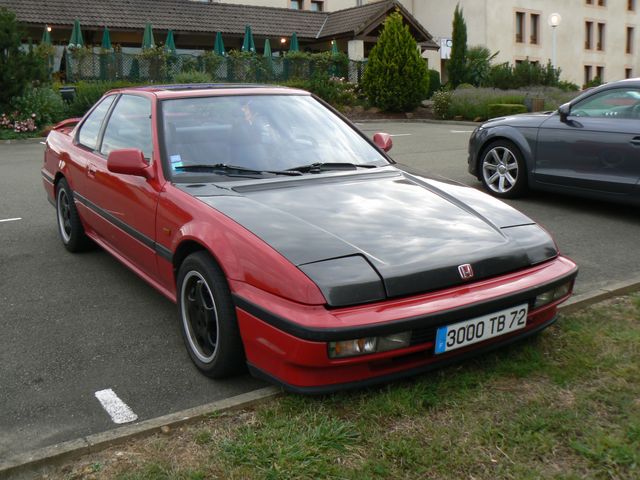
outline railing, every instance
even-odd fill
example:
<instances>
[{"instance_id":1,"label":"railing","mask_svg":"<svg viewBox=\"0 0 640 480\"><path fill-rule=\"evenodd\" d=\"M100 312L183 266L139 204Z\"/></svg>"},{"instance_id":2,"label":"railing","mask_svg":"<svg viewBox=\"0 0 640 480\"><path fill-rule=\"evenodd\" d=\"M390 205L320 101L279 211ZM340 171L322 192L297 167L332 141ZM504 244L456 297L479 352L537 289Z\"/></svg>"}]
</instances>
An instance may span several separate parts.
<instances>
[{"instance_id":1,"label":"railing","mask_svg":"<svg viewBox=\"0 0 640 480\"><path fill-rule=\"evenodd\" d=\"M158 82L171 82L179 73L196 71L208 74L214 82L262 83L283 82L294 80L308 80L321 71L335 77L343 77L354 83L358 83L362 78L366 62L356 61L320 61L304 58L270 57L241 55L224 57L207 53L201 56L187 55L165 55L145 56L145 54L111 53L96 53L84 51L80 54L67 52L65 59L66 65L66 78L69 83L84 80L101 80L105 81L124 80L135 82L143 81Z\"/></svg>"}]
</instances>

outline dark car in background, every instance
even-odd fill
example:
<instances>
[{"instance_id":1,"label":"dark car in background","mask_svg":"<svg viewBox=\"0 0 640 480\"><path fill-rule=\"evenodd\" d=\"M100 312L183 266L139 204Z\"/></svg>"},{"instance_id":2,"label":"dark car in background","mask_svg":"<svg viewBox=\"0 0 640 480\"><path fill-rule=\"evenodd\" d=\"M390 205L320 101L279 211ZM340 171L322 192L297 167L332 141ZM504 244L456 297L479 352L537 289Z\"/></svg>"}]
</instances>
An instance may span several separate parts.
<instances>
[{"instance_id":1,"label":"dark car in background","mask_svg":"<svg viewBox=\"0 0 640 480\"><path fill-rule=\"evenodd\" d=\"M503 198L512 198L523 195L528 189L558 192L640 205L640 79L631 79L607 84L585 92L553 112L517 115L492 119L484 123L473 132L469 144L468 170L482 182L485 189L495 196Z\"/></svg>"}]
</instances>

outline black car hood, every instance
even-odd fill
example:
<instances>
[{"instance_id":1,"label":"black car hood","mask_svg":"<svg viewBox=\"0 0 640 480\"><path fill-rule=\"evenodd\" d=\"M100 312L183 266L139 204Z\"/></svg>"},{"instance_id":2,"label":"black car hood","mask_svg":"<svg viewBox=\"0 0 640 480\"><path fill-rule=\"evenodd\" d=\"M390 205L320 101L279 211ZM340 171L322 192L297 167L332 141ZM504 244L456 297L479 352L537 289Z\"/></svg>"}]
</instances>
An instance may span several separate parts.
<instances>
[{"instance_id":1,"label":"black car hood","mask_svg":"<svg viewBox=\"0 0 640 480\"><path fill-rule=\"evenodd\" d=\"M442 180L420 176L406 168L386 167L374 171L317 175L310 174L303 177L249 182L231 187L227 184L190 186L178 186L231 218L265 241L308 275L322 290L330 305L344 305L429 291L464 283L457 266L471 264L475 280L490 277L530 266L557 255L555 244L547 233L526 216L500 201L469 187Z\"/></svg>"},{"instance_id":2,"label":"black car hood","mask_svg":"<svg viewBox=\"0 0 640 480\"><path fill-rule=\"evenodd\" d=\"M484 128L491 128L497 126L528 127L536 128L556 112L542 112L538 113L525 113L491 119L481 125Z\"/></svg>"}]
</instances>

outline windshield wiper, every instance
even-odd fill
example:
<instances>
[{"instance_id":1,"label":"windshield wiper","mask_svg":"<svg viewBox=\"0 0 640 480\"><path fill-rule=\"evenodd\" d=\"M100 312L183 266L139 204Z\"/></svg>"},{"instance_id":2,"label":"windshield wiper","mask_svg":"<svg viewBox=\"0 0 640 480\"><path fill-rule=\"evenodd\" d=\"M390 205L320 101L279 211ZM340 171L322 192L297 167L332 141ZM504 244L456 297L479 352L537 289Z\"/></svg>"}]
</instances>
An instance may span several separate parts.
<instances>
[{"instance_id":1,"label":"windshield wiper","mask_svg":"<svg viewBox=\"0 0 640 480\"><path fill-rule=\"evenodd\" d=\"M359 168L377 168L377 165L369 164L358 164L346 162L317 162L311 164L294 167L286 170L286 171L306 173L319 173L323 171L338 170L355 170Z\"/></svg>"},{"instance_id":2,"label":"windshield wiper","mask_svg":"<svg viewBox=\"0 0 640 480\"><path fill-rule=\"evenodd\" d=\"M285 175L294 176L301 175L301 172L284 170L285 171L260 170L247 168L245 167L227 164L219 163L217 164L195 164L174 166L174 170L191 171L212 170L216 171L233 172L238 172L248 174L265 174L265 173L277 175Z\"/></svg>"}]
</instances>

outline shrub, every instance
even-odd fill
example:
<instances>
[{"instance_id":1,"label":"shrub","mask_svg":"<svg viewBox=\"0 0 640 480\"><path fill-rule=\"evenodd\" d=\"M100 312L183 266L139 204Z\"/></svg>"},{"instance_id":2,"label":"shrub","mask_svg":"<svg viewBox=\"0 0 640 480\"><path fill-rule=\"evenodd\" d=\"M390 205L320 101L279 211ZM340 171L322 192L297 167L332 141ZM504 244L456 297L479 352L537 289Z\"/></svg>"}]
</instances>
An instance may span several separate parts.
<instances>
[{"instance_id":1,"label":"shrub","mask_svg":"<svg viewBox=\"0 0 640 480\"><path fill-rule=\"evenodd\" d=\"M429 78L429 85L428 92L426 97L431 98L434 93L441 89L441 84L440 73L436 70L431 69L428 70Z\"/></svg>"},{"instance_id":2,"label":"shrub","mask_svg":"<svg viewBox=\"0 0 640 480\"><path fill-rule=\"evenodd\" d=\"M216 78L220 66L224 60L224 57L221 56L212 51L206 51L200 58L203 65L204 71L210 76L212 80ZM197 61L194 61L195 67L189 69L192 70L196 70L197 66ZM189 70L183 65L183 71Z\"/></svg>"},{"instance_id":3,"label":"shrub","mask_svg":"<svg viewBox=\"0 0 640 480\"><path fill-rule=\"evenodd\" d=\"M188 71L179 73L174 76L173 81L178 84L204 83L212 83L213 81L212 77L207 73L191 70L193 71Z\"/></svg>"},{"instance_id":4,"label":"shrub","mask_svg":"<svg viewBox=\"0 0 640 480\"><path fill-rule=\"evenodd\" d=\"M410 33L408 26L403 24L402 17L398 12L394 12L386 18L383 29L376 44L371 51L363 77L362 82L363 89L371 103L382 110L393 111L406 111L414 109L427 96L429 79L426 63L421 57L415 40Z\"/></svg>"},{"instance_id":5,"label":"shrub","mask_svg":"<svg viewBox=\"0 0 640 480\"><path fill-rule=\"evenodd\" d=\"M336 108L347 106L352 106L358 103L358 98L355 85L347 82L340 78L330 77L324 74L317 74L309 80L295 79L284 82L280 82L281 85L306 90L313 93Z\"/></svg>"},{"instance_id":6,"label":"shrub","mask_svg":"<svg viewBox=\"0 0 640 480\"><path fill-rule=\"evenodd\" d=\"M464 81L477 87L486 85L490 77L491 71L491 63L497 54L498 53L491 54L490 50L482 46L475 46L468 49L466 60L466 69Z\"/></svg>"},{"instance_id":7,"label":"shrub","mask_svg":"<svg viewBox=\"0 0 640 480\"><path fill-rule=\"evenodd\" d=\"M566 92L572 92L579 91L580 89L579 85L576 84L568 81L559 81L557 87Z\"/></svg>"},{"instance_id":8,"label":"shrub","mask_svg":"<svg viewBox=\"0 0 640 480\"><path fill-rule=\"evenodd\" d=\"M486 81L487 86L504 89L509 89L526 87L531 86L557 86L559 82L560 69L554 69L550 62L543 66L526 60L517 64L513 67L507 63L505 63L492 67L487 83Z\"/></svg>"},{"instance_id":9,"label":"shrub","mask_svg":"<svg viewBox=\"0 0 640 480\"><path fill-rule=\"evenodd\" d=\"M493 118L528 112L526 106L522 104L489 104L487 109L488 113L487 118Z\"/></svg>"},{"instance_id":10,"label":"shrub","mask_svg":"<svg viewBox=\"0 0 640 480\"><path fill-rule=\"evenodd\" d=\"M485 119L490 117L489 110L489 104L519 104L523 105L533 98L545 98L545 110L554 110L560 105L569 101L576 96L576 92L566 92L554 87L537 87L525 89L504 90L489 88L480 88L458 89L452 91L448 108L440 110L445 114L440 114L441 118L452 118L458 116L468 120ZM435 103L437 93L433 98ZM436 108L434 103L434 112Z\"/></svg>"},{"instance_id":11,"label":"shrub","mask_svg":"<svg viewBox=\"0 0 640 480\"><path fill-rule=\"evenodd\" d=\"M466 80L467 72L466 64L467 58L467 29L462 10L457 4L455 8L452 26L452 46L450 58L447 66L449 75L449 81L454 89Z\"/></svg>"},{"instance_id":12,"label":"shrub","mask_svg":"<svg viewBox=\"0 0 640 480\"><path fill-rule=\"evenodd\" d=\"M67 109L59 93L50 88L44 87L27 90L24 95L13 99L11 105L12 109L22 113L22 119L32 118L37 126L42 127L52 124L64 119L67 114Z\"/></svg>"},{"instance_id":13,"label":"shrub","mask_svg":"<svg viewBox=\"0 0 640 480\"><path fill-rule=\"evenodd\" d=\"M432 97L433 103L433 111L436 116L443 119L451 118L450 110L453 96L452 92L448 90L441 90L434 93Z\"/></svg>"},{"instance_id":14,"label":"shrub","mask_svg":"<svg viewBox=\"0 0 640 480\"><path fill-rule=\"evenodd\" d=\"M30 45L29 52L24 52L21 48L21 39L23 35L14 14L5 8L0 6L0 107L6 108L12 99L23 94L28 87L44 83L48 80L48 75L46 65L41 57L36 54Z\"/></svg>"},{"instance_id":15,"label":"shrub","mask_svg":"<svg viewBox=\"0 0 640 480\"><path fill-rule=\"evenodd\" d=\"M72 117L81 117L109 90L135 85L135 83L126 81L104 82L93 82L81 81L76 84L75 89L75 95L73 100L69 106L69 115Z\"/></svg>"},{"instance_id":16,"label":"shrub","mask_svg":"<svg viewBox=\"0 0 640 480\"><path fill-rule=\"evenodd\" d=\"M35 113L28 115L18 111L15 111L9 114L3 113L0 116L0 138L4 139L9 138L20 138L22 134L33 132L37 130L37 126L35 122ZM14 132L8 136L5 132Z\"/></svg>"},{"instance_id":17,"label":"shrub","mask_svg":"<svg viewBox=\"0 0 640 480\"><path fill-rule=\"evenodd\" d=\"M585 88L591 88L596 87L602 85L603 82L602 81L599 76L598 78L597 76L585 84Z\"/></svg>"},{"instance_id":18,"label":"shrub","mask_svg":"<svg viewBox=\"0 0 640 480\"><path fill-rule=\"evenodd\" d=\"M513 68L506 62L501 64L495 65L491 68L488 80L487 81L487 85L495 88L502 89L506 90L512 88L517 88L513 86Z\"/></svg>"}]
</instances>

